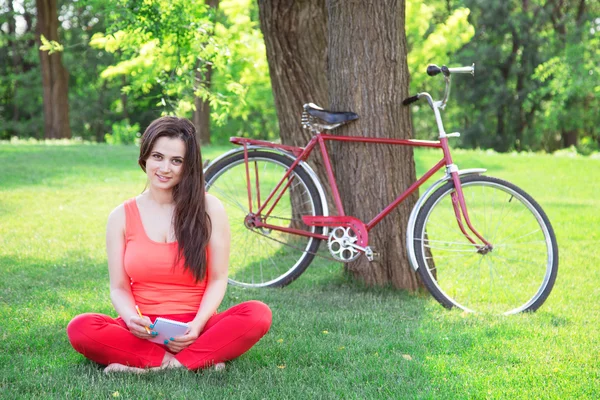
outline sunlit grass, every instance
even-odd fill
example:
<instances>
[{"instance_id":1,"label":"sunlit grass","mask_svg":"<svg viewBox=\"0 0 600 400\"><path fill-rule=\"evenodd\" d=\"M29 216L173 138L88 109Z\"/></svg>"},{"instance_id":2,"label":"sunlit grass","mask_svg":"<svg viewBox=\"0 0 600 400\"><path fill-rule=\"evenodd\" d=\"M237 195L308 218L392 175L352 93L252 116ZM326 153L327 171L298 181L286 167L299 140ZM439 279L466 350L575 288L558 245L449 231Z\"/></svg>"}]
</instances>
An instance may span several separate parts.
<instances>
[{"instance_id":1,"label":"sunlit grass","mask_svg":"<svg viewBox=\"0 0 600 400\"><path fill-rule=\"evenodd\" d=\"M226 372L168 372L143 376L104 376L101 370L71 349L64 330L70 318L88 310L115 315L108 296L108 278L104 248L104 230L108 213L121 202L141 192L145 185L144 176L136 163L138 148L78 145L1 144L0 149L0 326L0 398L425 398L600 398L600 374L597 361L600 347L600 251L600 160L536 155L505 155L475 151L455 151L453 160L462 168L488 167L489 174L513 182L531 194L544 208L556 231L561 255L557 284L547 301L537 313L507 317L469 315L444 309L426 295L411 295L393 290L365 288L343 276L341 266L318 258L296 282L282 290L229 289L221 309L248 299L259 299L270 305L274 316L272 330L249 352L227 366ZM436 152L416 152L417 167L420 174L438 160ZM214 158L226 148L205 148L204 158Z\"/></svg>"}]
</instances>

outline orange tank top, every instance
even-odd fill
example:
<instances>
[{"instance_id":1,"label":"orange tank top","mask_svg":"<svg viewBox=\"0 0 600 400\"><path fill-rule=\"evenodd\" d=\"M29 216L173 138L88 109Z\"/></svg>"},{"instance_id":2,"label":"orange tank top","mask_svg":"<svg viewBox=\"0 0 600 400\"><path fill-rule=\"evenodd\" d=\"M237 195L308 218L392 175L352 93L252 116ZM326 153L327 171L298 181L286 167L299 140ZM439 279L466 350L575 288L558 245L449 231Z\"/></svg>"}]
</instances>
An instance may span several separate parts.
<instances>
[{"instance_id":1,"label":"orange tank top","mask_svg":"<svg viewBox=\"0 0 600 400\"><path fill-rule=\"evenodd\" d=\"M145 232L135 197L124 203L126 218L126 230L124 262L124 268L131 281L131 290L136 303L144 314L159 315L191 313L197 312L206 288L207 279L197 282L190 270L184 268L184 261L182 257L177 263L178 247L177 242L164 243L151 240Z\"/></svg>"}]
</instances>

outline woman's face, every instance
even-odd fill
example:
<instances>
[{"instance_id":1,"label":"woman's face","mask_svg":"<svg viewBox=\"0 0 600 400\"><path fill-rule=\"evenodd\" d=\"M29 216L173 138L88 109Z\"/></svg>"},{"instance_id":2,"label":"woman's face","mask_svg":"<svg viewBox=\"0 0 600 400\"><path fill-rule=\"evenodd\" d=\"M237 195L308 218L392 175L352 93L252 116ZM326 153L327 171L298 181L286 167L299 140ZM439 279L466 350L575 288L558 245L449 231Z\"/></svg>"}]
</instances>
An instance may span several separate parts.
<instances>
[{"instance_id":1,"label":"woman's face","mask_svg":"<svg viewBox=\"0 0 600 400\"><path fill-rule=\"evenodd\" d=\"M160 189L169 190L174 188L181 180L186 149L184 141L179 138L163 137L157 139L146 162L146 171L150 184Z\"/></svg>"}]
</instances>

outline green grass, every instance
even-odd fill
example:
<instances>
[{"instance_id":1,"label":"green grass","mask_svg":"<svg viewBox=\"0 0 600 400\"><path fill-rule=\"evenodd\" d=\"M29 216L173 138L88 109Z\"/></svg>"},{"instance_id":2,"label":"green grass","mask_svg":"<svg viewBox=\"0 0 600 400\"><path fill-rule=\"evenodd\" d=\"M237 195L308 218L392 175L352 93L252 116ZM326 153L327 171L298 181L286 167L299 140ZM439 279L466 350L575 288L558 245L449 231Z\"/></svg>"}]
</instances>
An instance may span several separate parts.
<instances>
[{"instance_id":1,"label":"green grass","mask_svg":"<svg viewBox=\"0 0 600 400\"><path fill-rule=\"evenodd\" d=\"M544 207L556 231L560 252L559 275L553 292L538 313L505 317L470 315L445 310L427 295L413 295L389 289L365 288L344 276L341 266L319 258L294 284L281 290L228 290L222 309L248 299L261 299L273 309L273 325L270 332L246 354L229 364L225 372L164 372L140 376L105 376L100 368L73 351L64 330L71 317L89 311L114 314L109 298L104 242L104 231L107 215L116 205L144 190L144 175L136 164L138 148L97 145L68 145L0 144L0 340L0 398L440 398L600 398L599 333L600 319L600 159L555 157L548 155L504 155L474 151L455 151L454 160L462 168L487 167L490 175L509 180L526 190ZM415 153L420 174L437 161L437 153L422 151ZM204 158L213 158L226 149L205 148Z\"/></svg>"}]
</instances>

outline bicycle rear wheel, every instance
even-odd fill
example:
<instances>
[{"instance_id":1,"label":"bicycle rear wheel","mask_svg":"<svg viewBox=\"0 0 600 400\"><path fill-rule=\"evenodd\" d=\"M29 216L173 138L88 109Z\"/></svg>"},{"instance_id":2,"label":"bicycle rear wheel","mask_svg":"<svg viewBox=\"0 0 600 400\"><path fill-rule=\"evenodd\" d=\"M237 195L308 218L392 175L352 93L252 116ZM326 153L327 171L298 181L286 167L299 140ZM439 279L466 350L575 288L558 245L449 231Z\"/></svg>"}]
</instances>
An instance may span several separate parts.
<instances>
[{"instance_id":1,"label":"bicycle rear wheel","mask_svg":"<svg viewBox=\"0 0 600 400\"><path fill-rule=\"evenodd\" d=\"M434 298L447 308L458 307L467 311L498 314L512 314L524 311L534 311L542 305L550 293L556 278L558 266L558 249L555 235L547 216L538 204L520 188L499 179L482 176L461 177L461 185L470 219L474 228L494 246L490 252L481 251L469 241L459 229L453 209L451 196L455 192L454 183L450 181L435 191L427 200L417 216L414 235L414 247L419 273ZM465 228L473 239L478 240L464 224Z\"/></svg>"},{"instance_id":2,"label":"bicycle rear wheel","mask_svg":"<svg viewBox=\"0 0 600 400\"><path fill-rule=\"evenodd\" d=\"M249 207L247 177L243 151L208 167L205 177L206 190L221 200L225 207L231 228L231 250L229 270L229 283L245 287L281 287L287 285L300 276L312 261L322 240L311 237L270 229L247 226L245 221L250 212ZM305 215L310 216L323 215L323 209L317 188L310 175L302 167L296 167L289 177L291 183L271 213L265 216L271 207L272 200L260 217L263 222L283 228L291 228L318 234L322 233L322 228L305 225L300 218ZM259 201L264 202L292 165L292 160L274 152L259 150L249 150L248 161L253 202L252 210L255 214L259 208Z\"/></svg>"}]
</instances>

